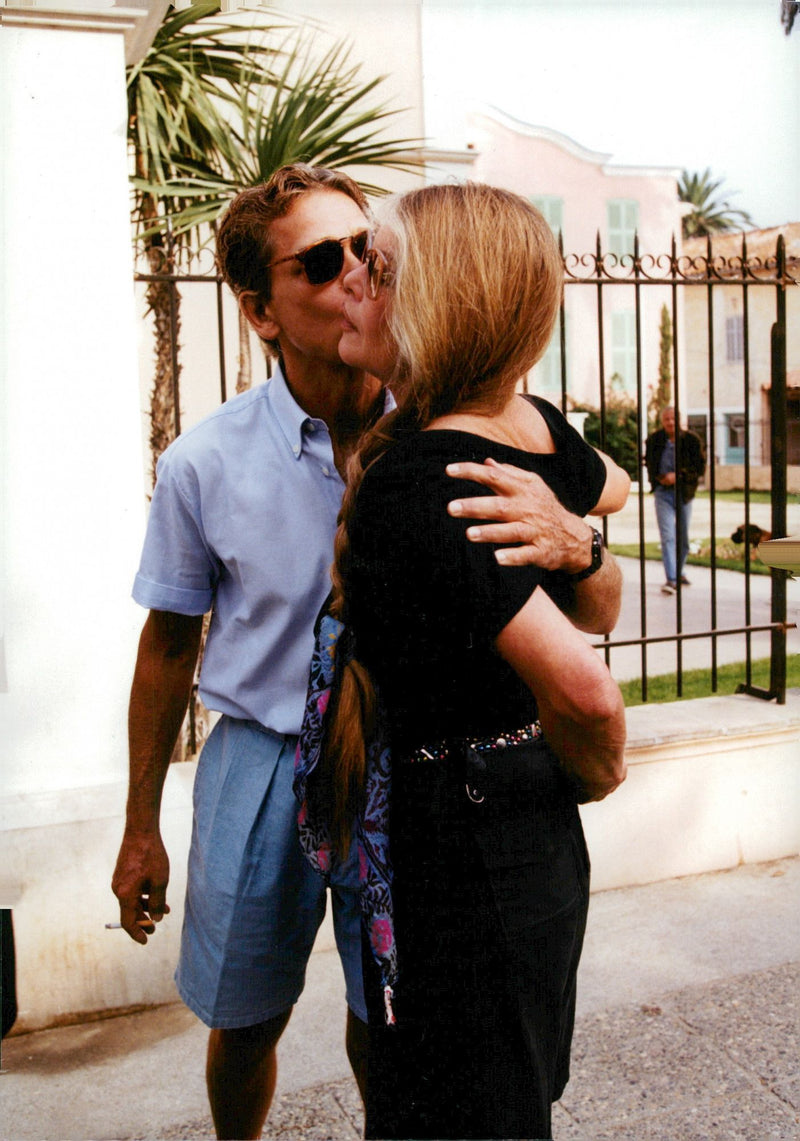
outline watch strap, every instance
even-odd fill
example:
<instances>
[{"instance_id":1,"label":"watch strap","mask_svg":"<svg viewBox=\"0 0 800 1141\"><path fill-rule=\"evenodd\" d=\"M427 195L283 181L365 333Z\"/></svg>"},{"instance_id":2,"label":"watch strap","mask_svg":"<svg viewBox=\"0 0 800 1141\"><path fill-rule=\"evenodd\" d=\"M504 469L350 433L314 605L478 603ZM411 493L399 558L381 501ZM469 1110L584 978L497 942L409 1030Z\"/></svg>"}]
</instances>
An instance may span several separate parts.
<instances>
[{"instance_id":1,"label":"watch strap","mask_svg":"<svg viewBox=\"0 0 800 1141\"><path fill-rule=\"evenodd\" d=\"M582 581L594 574L602 565L603 553L604 548L602 534L596 529L592 528L591 559L590 565L583 570L570 576L570 580L574 583Z\"/></svg>"}]
</instances>

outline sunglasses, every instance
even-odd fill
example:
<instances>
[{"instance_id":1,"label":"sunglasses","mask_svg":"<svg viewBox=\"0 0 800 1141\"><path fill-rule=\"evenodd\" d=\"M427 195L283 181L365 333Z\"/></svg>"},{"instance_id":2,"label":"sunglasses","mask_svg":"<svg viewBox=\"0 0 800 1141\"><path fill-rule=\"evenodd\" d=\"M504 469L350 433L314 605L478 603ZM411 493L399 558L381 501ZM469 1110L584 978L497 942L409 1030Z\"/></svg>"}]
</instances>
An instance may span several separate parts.
<instances>
[{"instance_id":1,"label":"sunglasses","mask_svg":"<svg viewBox=\"0 0 800 1141\"><path fill-rule=\"evenodd\" d=\"M369 296L375 301L382 286L391 286L395 275L386 256L374 247L370 246L366 249L362 259L367 269L367 276Z\"/></svg>"},{"instance_id":2,"label":"sunglasses","mask_svg":"<svg viewBox=\"0 0 800 1141\"><path fill-rule=\"evenodd\" d=\"M297 252L269 263L265 268L271 268L279 264L294 260L299 261L310 285L322 285L333 281L341 272L344 264L345 246L348 245L354 256L362 263L367 251L369 232L365 230L339 239L326 239L313 244Z\"/></svg>"}]
</instances>

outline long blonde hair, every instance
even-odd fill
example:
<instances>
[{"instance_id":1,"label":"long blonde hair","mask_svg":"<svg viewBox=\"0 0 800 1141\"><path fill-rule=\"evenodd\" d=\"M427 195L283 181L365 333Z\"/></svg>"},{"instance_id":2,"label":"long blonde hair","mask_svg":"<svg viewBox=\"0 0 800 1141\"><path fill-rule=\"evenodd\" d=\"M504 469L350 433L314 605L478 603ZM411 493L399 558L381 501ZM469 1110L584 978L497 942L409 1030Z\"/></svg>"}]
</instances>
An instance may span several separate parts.
<instances>
[{"instance_id":1,"label":"long blonde hair","mask_svg":"<svg viewBox=\"0 0 800 1141\"><path fill-rule=\"evenodd\" d=\"M350 553L349 528L360 484L366 470L407 430L421 430L441 415L467 409L498 410L506 403L518 380L541 358L550 339L559 308L563 284L563 265L555 239L543 217L528 201L511 192L479 183L433 185L397 197L382 218L395 235L397 247L393 292L387 319L399 352L392 388L398 408L365 434L351 460L334 548L332 614L346 623ZM339 850L346 850L363 787L366 742L372 733L376 709L375 691L369 672L358 659L356 654L344 667L335 701L330 711L321 777L331 799L332 838Z\"/></svg>"}]
</instances>

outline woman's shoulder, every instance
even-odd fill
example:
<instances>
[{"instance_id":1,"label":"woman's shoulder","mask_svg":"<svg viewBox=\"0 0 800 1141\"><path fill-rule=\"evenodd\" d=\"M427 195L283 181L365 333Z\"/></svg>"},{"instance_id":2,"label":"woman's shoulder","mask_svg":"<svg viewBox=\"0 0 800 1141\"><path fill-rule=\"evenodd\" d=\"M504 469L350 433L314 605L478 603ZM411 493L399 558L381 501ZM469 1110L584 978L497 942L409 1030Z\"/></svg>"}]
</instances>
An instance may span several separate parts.
<instances>
[{"instance_id":1,"label":"woman's shoulder","mask_svg":"<svg viewBox=\"0 0 800 1141\"><path fill-rule=\"evenodd\" d=\"M535 407L544 420L556 446L567 436L571 436L573 430L567 418L557 406L549 400L540 396L526 393L523 398Z\"/></svg>"},{"instance_id":2,"label":"woman's shoulder","mask_svg":"<svg viewBox=\"0 0 800 1141\"><path fill-rule=\"evenodd\" d=\"M456 433L413 432L400 439L372 463L365 473L357 496L358 514L362 520L367 518L380 524L392 519L395 526L400 518L409 526L420 526L420 516L435 513L438 519L442 505L454 497L454 481L445 471L449 463L468 460L483 462L487 453L477 454L471 442Z\"/></svg>"},{"instance_id":3,"label":"woman's shoulder","mask_svg":"<svg viewBox=\"0 0 800 1141\"><path fill-rule=\"evenodd\" d=\"M443 470L448 463L470 459L481 462L497 448L504 447L490 440L478 437L466 432L451 430L435 431L415 431L403 436L397 441L372 464L365 476L365 480L395 480L410 479L418 481L420 471L424 470L428 474L433 471Z\"/></svg>"}]
</instances>

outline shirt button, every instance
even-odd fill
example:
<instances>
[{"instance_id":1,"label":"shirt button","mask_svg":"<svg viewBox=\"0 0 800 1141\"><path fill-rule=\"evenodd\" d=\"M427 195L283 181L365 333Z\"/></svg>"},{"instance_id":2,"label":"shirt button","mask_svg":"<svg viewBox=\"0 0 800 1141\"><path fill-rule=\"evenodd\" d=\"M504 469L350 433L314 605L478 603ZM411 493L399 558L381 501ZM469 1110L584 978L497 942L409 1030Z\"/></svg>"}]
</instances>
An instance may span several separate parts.
<instances>
[{"instance_id":1,"label":"shirt button","mask_svg":"<svg viewBox=\"0 0 800 1141\"><path fill-rule=\"evenodd\" d=\"M292 449L294 454L298 456L300 452L300 448L299 445L295 445Z\"/></svg>"},{"instance_id":2,"label":"shirt button","mask_svg":"<svg viewBox=\"0 0 800 1141\"><path fill-rule=\"evenodd\" d=\"M323 475L327 477L329 477L331 473L329 468L326 466L322 466L321 469Z\"/></svg>"}]
</instances>

